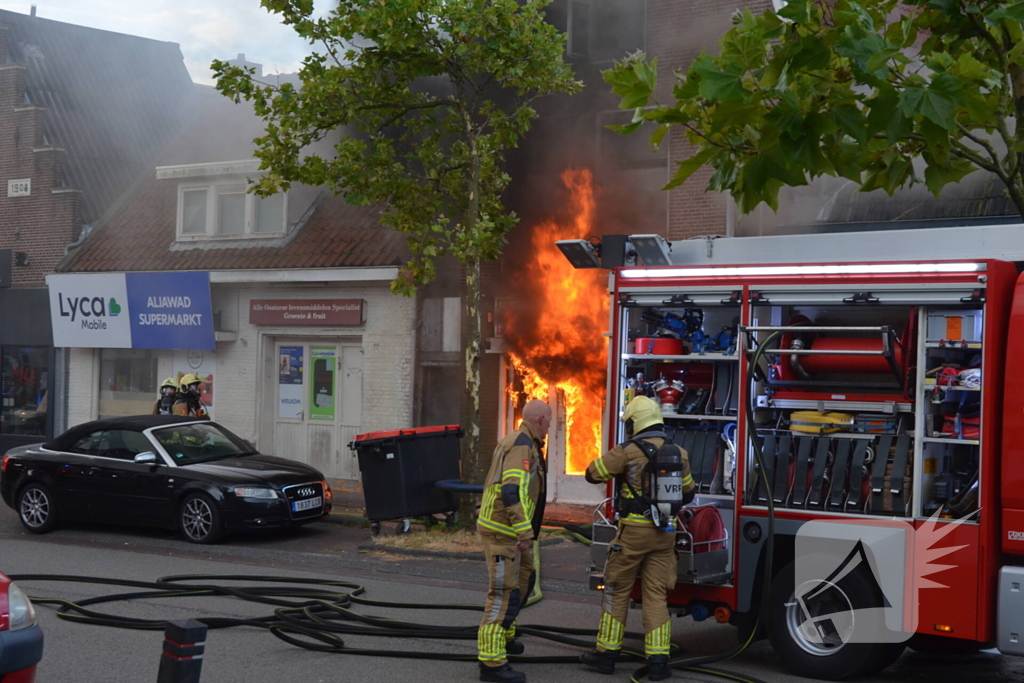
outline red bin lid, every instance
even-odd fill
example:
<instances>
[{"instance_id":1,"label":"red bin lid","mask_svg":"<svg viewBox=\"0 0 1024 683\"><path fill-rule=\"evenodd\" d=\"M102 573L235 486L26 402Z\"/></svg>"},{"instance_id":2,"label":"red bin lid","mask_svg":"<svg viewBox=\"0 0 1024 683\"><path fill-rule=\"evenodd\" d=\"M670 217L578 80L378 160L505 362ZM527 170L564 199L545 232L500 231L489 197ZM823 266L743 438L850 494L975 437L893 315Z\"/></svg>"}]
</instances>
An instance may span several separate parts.
<instances>
[{"instance_id":1,"label":"red bin lid","mask_svg":"<svg viewBox=\"0 0 1024 683\"><path fill-rule=\"evenodd\" d=\"M405 438L431 434L461 432L461 425L439 425L393 430L379 431L355 435L353 442L359 442L392 438Z\"/></svg>"}]
</instances>

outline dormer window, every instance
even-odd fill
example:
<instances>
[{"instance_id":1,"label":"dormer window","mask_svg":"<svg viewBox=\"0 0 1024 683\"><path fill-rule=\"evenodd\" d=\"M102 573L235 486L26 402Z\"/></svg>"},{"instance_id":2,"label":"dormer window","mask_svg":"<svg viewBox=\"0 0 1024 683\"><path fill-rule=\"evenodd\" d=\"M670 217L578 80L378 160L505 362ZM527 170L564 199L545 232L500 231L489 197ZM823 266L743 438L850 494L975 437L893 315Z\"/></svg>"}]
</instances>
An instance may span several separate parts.
<instances>
[{"instance_id":1,"label":"dormer window","mask_svg":"<svg viewBox=\"0 0 1024 683\"><path fill-rule=\"evenodd\" d=\"M201 185L183 184L179 185L178 214L178 239L215 238L238 238L282 235L286 229L285 216L286 194L280 193L265 198L249 193L245 184L227 182Z\"/></svg>"},{"instance_id":2,"label":"dormer window","mask_svg":"<svg viewBox=\"0 0 1024 683\"><path fill-rule=\"evenodd\" d=\"M182 241L209 239L241 239L283 236L287 230L287 193L280 193L264 198L247 192L249 185L246 176L258 172L258 166L254 160L233 162L211 163L157 168L157 179L178 179L177 216L177 240Z\"/></svg>"}]
</instances>

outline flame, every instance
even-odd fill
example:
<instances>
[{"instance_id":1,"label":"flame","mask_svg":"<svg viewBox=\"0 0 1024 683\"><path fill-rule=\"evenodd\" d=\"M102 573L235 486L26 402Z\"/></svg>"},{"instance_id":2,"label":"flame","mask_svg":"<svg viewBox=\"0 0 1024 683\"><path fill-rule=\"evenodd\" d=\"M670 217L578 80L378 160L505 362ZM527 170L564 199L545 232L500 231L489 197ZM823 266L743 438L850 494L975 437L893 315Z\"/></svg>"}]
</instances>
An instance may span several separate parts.
<instances>
[{"instance_id":1,"label":"flame","mask_svg":"<svg viewBox=\"0 0 1024 683\"><path fill-rule=\"evenodd\" d=\"M569 193L570 220L549 219L533 227L531 238L532 252L513 283L516 290L529 292L530 310L507 313L505 337L509 343L511 361L522 383L525 398L548 401L552 387L558 391L565 409L566 431L566 473L582 474L589 463L601 453L602 398L605 388L607 347L604 335L608 319L607 274L601 270L575 270L555 246L556 240L586 238L595 234L593 223L596 215L592 173L586 169L567 169L560 177Z\"/></svg>"}]
</instances>

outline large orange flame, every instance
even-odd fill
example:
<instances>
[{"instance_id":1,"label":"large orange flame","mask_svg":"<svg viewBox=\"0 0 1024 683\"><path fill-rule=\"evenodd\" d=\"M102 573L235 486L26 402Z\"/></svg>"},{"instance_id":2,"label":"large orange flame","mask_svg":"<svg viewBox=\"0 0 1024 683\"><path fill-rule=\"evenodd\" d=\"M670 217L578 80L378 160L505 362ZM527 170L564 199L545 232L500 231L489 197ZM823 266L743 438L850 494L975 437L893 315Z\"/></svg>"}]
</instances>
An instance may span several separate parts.
<instances>
[{"instance_id":1,"label":"large orange flame","mask_svg":"<svg viewBox=\"0 0 1024 683\"><path fill-rule=\"evenodd\" d=\"M595 234L593 224L596 212L592 173L588 170L568 169L560 176L569 193L570 221L551 219L534 226L531 237L532 253L517 277L517 285L531 292L530 311L525 315L511 313L505 321L512 362L521 380L526 397L547 401L552 387L558 390L565 409L566 429L566 473L581 474L589 463L601 453L602 398L605 388L607 347L604 335L608 319L607 272L600 270L575 270L555 246L556 240L587 238Z\"/></svg>"}]
</instances>

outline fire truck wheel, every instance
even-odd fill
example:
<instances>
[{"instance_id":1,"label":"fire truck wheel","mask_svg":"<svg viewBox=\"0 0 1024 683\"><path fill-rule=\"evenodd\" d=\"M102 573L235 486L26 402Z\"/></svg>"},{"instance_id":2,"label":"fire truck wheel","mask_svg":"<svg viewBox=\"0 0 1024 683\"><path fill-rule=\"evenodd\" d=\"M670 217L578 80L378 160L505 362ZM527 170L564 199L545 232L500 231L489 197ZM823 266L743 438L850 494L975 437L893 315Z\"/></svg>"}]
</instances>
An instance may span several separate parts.
<instances>
[{"instance_id":1,"label":"fire truck wheel","mask_svg":"<svg viewBox=\"0 0 1024 683\"><path fill-rule=\"evenodd\" d=\"M801 590L803 606L795 599L794 566L791 562L773 579L765 627L773 648L787 668L797 675L813 679L835 681L852 679L879 671L896 661L904 650L904 643L863 643L847 642L852 630L851 621L841 615L850 614L857 606L872 604L873 588L859 573L852 572L843 578L840 585L831 585L827 590L819 591L820 581L814 581L813 591L806 586Z\"/></svg>"}]
</instances>

